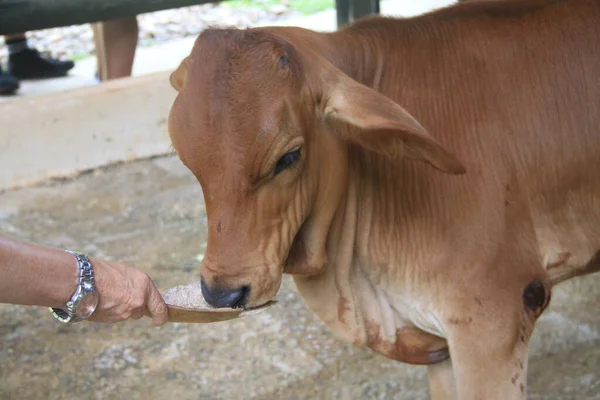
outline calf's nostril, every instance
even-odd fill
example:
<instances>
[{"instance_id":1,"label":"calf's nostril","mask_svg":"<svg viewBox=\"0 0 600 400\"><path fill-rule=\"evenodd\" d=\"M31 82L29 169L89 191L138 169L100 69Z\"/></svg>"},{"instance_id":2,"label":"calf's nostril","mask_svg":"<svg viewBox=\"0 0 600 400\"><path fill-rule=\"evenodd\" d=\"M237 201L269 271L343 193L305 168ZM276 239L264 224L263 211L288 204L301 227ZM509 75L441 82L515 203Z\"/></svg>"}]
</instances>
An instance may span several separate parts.
<instances>
[{"instance_id":1,"label":"calf's nostril","mask_svg":"<svg viewBox=\"0 0 600 400\"><path fill-rule=\"evenodd\" d=\"M212 306L218 308L237 308L244 307L247 301L250 290L248 286L243 286L236 289L231 289L219 286L218 285L210 286L202 279L201 282L201 287L202 293L206 301Z\"/></svg>"}]
</instances>

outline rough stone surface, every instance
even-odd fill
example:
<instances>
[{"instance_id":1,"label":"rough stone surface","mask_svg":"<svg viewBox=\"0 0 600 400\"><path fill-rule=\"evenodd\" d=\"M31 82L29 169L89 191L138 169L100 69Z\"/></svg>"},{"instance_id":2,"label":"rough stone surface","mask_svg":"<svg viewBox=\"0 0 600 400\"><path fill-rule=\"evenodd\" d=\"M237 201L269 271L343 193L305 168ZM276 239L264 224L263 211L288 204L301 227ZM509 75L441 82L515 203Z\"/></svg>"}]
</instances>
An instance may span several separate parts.
<instances>
[{"instance_id":1,"label":"rough stone surface","mask_svg":"<svg viewBox=\"0 0 600 400\"><path fill-rule=\"evenodd\" d=\"M420 400L428 397L425 368L406 365L388 360L367 349L359 349L333 338L321 322L307 309L287 276L277 297L278 304L252 317L210 324L169 324L156 328L146 319L115 324L83 323L66 326L55 321L47 309L0 304L0 399L216 399L367 399ZM203 256L206 238L206 218L201 189L194 178L175 157L163 157L95 170L71 180L49 182L41 186L0 193L0 232L48 245L86 251L91 255L126 261L148 272L162 290L197 280L196 268ZM554 289L550 306L536 329L530 352L529 399L570 400L600 399L600 315L598 311L600 279L598 275L573 280Z\"/></svg>"}]
</instances>

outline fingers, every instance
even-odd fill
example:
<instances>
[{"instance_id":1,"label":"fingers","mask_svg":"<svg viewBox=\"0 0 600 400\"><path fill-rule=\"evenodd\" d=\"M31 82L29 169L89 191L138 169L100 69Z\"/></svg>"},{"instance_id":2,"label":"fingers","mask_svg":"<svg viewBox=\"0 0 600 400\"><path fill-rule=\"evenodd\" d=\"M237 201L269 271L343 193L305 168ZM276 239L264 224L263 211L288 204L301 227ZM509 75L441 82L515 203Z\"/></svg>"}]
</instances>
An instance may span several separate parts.
<instances>
[{"instance_id":1,"label":"fingers","mask_svg":"<svg viewBox=\"0 0 600 400\"><path fill-rule=\"evenodd\" d=\"M130 305L130 314L129 318L137 320L145 316L152 318L153 325L158 326L162 325L168 321L168 311L165 303L160 293L151 278L146 274L138 270L137 273L136 281L131 288L134 292L130 297L133 301Z\"/></svg>"},{"instance_id":2,"label":"fingers","mask_svg":"<svg viewBox=\"0 0 600 400\"><path fill-rule=\"evenodd\" d=\"M88 320L92 321L113 323L129 319L138 320L145 316L151 317L153 325L160 326L168 321L168 310L162 297L151 278L143 271L132 266L116 262L108 262L104 260L93 260L96 274L96 284L99 296L99 303L97 309Z\"/></svg>"},{"instance_id":3,"label":"fingers","mask_svg":"<svg viewBox=\"0 0 600 400\"><path fill-rule=\"evenodd\" d=\"M130 318L134 320L138 320L142 318L145 314L146 313L142 310L137 310L132 312Z\"/></svg>"},{"instance_id":4,"label":"fingers","mask_svg":"<svg viewBox=\"0 0 600 400\"><path fill-rule=\"evenodd\" d=\"M158 290L152 281L149 282L148 289L147 308L149 313L152 320L153 325L160 326L167 322L168 318L168 310L163 298Z\"/></svg>"}]
</instances>

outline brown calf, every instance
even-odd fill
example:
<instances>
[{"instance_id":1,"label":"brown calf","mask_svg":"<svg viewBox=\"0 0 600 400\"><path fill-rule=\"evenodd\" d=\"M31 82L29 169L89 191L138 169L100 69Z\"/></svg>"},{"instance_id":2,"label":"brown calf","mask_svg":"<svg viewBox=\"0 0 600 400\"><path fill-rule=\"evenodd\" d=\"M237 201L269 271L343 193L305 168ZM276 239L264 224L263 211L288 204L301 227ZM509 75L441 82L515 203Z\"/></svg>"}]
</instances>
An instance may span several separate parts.
<instances>
[{"instance_id":1,"label":"brown calf","mask_svg":"<svg viewBox=\"0 0 600 400\"><path fill-rule=\"evenodd\" d=\"M319 33L298 28L210 29L200 35L190 55L172 75L172 84L179 92L170 114L170 132L176 151L203 187L209 224L208 245L201 267L204 297L215 306L255 307L276 296L284 272L291 273L307 304L337 336L406 363L428 364L432 398L487 399L521 399L526 393L527 345L536 321L549 302L552 286L563 280L600 269L600 2L595 0L522 0L463 3L410 19L367 18L335 33Z\"/></svg>"}]
</instances>

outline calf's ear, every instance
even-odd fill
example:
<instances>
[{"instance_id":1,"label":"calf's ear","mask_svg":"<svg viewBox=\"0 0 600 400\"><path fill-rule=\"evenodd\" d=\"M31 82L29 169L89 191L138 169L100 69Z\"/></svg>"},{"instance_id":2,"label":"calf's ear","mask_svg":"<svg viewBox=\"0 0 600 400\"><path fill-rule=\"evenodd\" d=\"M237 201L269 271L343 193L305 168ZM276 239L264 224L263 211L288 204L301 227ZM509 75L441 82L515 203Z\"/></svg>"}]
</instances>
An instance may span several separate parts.
<instances>
[{"instance_id":1,"label":"calf's ear","mask_svg":"<svg viewBox=\"0 0 600 400\"><path fill-rule=\"evenodd\" d=\"M183 59L178 68L173 71L170 76L169 80L172 87L178 91L180 91L184 85L187 78L189 58L189 55Z\"/></svg>"},{"instance_id":2,"label":"calf's ear","mask_svg":"<svg viewBox=\"0 0 600 400\"><path fill-rule=\"evenodd\" d=\"M405 110L392 100L372 89L355 81L338 70L332 75L328 75L328 82L324 97L325 102L324 115L326 119L334 123L342 123L350 125L350 129L341 129L345 139L357 144L367 149L393 158L405 156L417 160L425 162L446 173L455 174L462 174L466 172L464 165L452 154L448 151L430 134Z\"/></svg>"}]
</instances>

